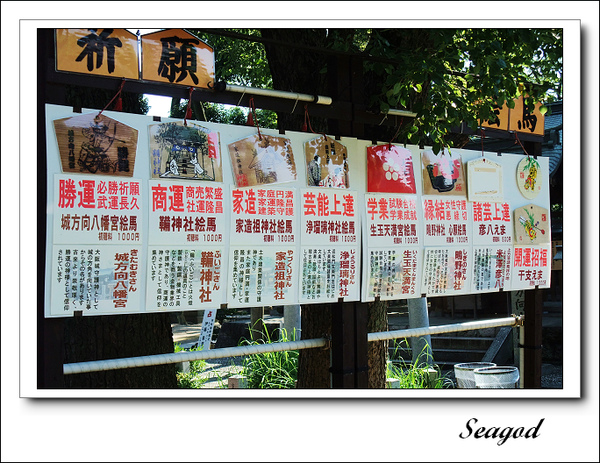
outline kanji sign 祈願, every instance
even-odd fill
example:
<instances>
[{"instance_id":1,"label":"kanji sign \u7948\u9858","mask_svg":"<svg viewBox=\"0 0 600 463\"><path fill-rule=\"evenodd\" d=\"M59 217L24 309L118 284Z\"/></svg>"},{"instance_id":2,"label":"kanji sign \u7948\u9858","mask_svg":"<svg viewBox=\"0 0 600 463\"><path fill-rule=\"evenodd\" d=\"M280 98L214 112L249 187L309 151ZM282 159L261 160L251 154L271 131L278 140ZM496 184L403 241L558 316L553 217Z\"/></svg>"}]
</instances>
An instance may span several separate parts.
<instances>
[{"instance_id":1,"label":"kanji sign \u7948\u9858","mask_svg":"<svg viewBox=\"0 0 600 463\"><path fill-rule=\"evenodd\" d=\"M137 36L124 29L56 29L56 70L63 71L135 79L139 79Z\"/></svg>"},{"instance_id":2,"label":"kanji sign \u7948\u9858","mask_svg":"<svg viewBox=\"0 0 600 463\"><path fill-rule=\"evenodd\" d=\"M209 84L213 84L215 76L213 48L187 31L179 29L169 29L141 36L142 48L142 79L191 87L209 88Z\"/></svg>"}]
</instances>

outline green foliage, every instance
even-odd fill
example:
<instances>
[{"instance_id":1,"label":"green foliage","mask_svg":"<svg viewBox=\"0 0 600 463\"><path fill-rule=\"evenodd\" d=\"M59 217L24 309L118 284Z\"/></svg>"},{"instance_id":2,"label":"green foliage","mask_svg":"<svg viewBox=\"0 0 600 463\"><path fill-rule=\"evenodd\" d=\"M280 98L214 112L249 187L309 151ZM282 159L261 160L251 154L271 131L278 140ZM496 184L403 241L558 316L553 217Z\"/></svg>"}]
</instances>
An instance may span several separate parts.
<instances>
[{"instance_id":1,"label":"green foliage","mask_svg":"<svg viewBox=\"0 0 600 463\"><path fill-rule=\"evenodd\" d=\"M206 369L206 361L200 360L187 362L189 363L189 371L177 371L177 386L180 388L202 388L209 379L200 375ZM186 351L190 352L202 350L202 347L198 347L187 349L182 348L179 343L174 343L174 353Z\"/></svg>"},{"instance_id":2,"label":"green foliage","mask_svg":"<svg viewBox=\"0 0 600 463\"><path fill-rule=\"evenodd\" d=\"M299 351L295 350L289 351L273 352L261 354L253 354L245 358L241 374L248 378L248 388L277 389L284 389L295 388L295 383L297 379ZM240 345L250 345L267 344L271 343L270 336L266 327L263 336L264 340L253 341L244 339ZM289 336L285 329L279 330L279 342L286 342L295 340L295 332Z\"/></svg>"},{"instance_id":3,"label":"green foliage","mask_svg":"<svg viewBox=\"0 0 600 463\"><path fill-rule=\"evenodd\" d=\"M231 125L246 125L248 110L244 110L237 106L228 106L221 104L206 102L197 102L193 101L192 108L192 119L200 122L205 120L209 122L221 123ZM257 109L256 114L260 128L268 128L275 129L277 126L277 117L274 111ZM183 119L188 106L188 100L175 101L171 106L170 117Z\"/></svg>"},{"instance_id":4,"label":"green foliage","mask_svg":"<svg viewBox=\"0 0 600 463\"><path fill-rule=\"evenodd\" d=\"M436 364L432 369L424 365L417 365L401 359L399 362L388 362L386 374L387 378L391 378L399 380L401 389L422 388L430 388L434 389L451 388L455 387L452 380L445 375L442 374L440 369ZM409 345L406 338L400 341L395 341L395 353L394 357L398 356L400 350L407 350ZM425 346L422 353L427 350L427 346Z\"/></svg>"},{"instance_id":5,"label":"green foliage","mask_svg":"<svg viewBox=\"0 0 600 463\"><path fill-rule=\"evenodd\" d=\"M561 98L562 60L562 36L560 30L520 29L442 29L414 30L404 29L382 30L374 29L367 49L372 57L385 57L397 61L399 65L366 60L365 69L380 86L380 91L373 91L370 102L384 112L390 107L408 110L417 113L408 139L412 143L418 140L435 146L438 150L445 145L444 138L452 128L465 121L474 130L481 121L491 118L494 104L506 101L511 106L513 99L525 92L528 96L527 104Z\"/></svg>"}]
</instances>

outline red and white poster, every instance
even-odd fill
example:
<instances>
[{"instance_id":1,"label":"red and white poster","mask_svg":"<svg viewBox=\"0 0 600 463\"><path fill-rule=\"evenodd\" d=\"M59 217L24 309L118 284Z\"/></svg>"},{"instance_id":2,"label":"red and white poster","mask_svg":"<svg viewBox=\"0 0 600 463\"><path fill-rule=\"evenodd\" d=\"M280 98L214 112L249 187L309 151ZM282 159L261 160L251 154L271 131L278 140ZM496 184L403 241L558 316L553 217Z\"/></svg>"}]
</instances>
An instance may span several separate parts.
<instances>
[{"instance_id":1,"label":"red and white poster","mask_svg":"<svg viewBox=\"0 0 600 463\"><path fill-rule=\"evenodd\" d=\"M472 240L471 235L471 225L469 222L468 204L466 199L458 198L454 199L444 198L437 198L425 197L423 201L424 229L424 246L452 245L464 245L471 244Z\"/></svg>"},{"instance_id":2,"label":"red and white poster","mask_svg":"<svg viewBox=\"0 0 600 463\"><path fill-rule=\"evenodd\" d=\"M149 245L195 245L199 246L214 245L223 244L229 231L224 212L228 203L229 189L217 183L171 181L167 180L149 180Z\"/></svg>"},{"instance_id":3,"label":"red and white poster","mask_svg":"<svg viewBox=\"0 0 600 463\"><path fill-rule=\"evenodd\" d=\"M131 313L139 310L140 298L144 283L141 279L141 248L137 246L96 246L71 244L53 246L51 269L51 295L50 316L73 316L74 312L80 312L84 315L95 315L115 313Z\"/></svg>"},{"instance_id":4,"label":"red and white poster","mask_svg":"<svg viewBox=\"0 0 600 463\"><path fill-rule=\"evenodd\" d=\"M121 177L109 178L111 177L85 176L74 174L55 174L54 181L53 243L58 244L116 244L139 243L143 240L141 195L142 184L140 180Z\"/></svg>"},{"instance_id":5,"label":"red and white poster","mask_svg":"<svg viewBox=\"0 0 600 463\"><path fill-rule=\"evenodd\" d=\"M473 276L471 288L471 292L480 292L506 290L510 290L511 278L512 257L513 251L512 246L473 246L473 252L474 256L473 263Z\"/></svg>"},{"instance_id":6,"label":"red and white poster","mask_svg":"<svg viewBox=\"0 0 600 463\"><path fill-rule=\"evenodd\" d=\"M550 287L551 263L552 257L550 245L534 245L530 246L515 246L512 269L511 290L526 289L531 289L536 286L545 287Z\"/></svg>"},{"instance_id":7,"label":"red and white poster","mask_svg":"<svg viewBox=\"0 0 600 463\"><path fill-rule=\"evenodd\" d=\"M300 266L300 303L336 302L340 297L349 300L359 300L359 279L358 275L360 248L360 228L358 220L358 212L355 207L357 199L355 191L318 188L301 190L301 250L302 254Z\"/></svg>"},{"instance_id":8,"label":"red and white poster","mask_svg":"<svg viewBox=\"0 0 600 463\"><path fill-rule=\"evenodd\" d=\"M233 307L253 307L265 305L285 305L297 302L298 233L297 222L296 190L292 188L249 187L241 188L232 187L230 200L231 220L227 294L228 306Z\"/></svg>"},{"instance_id":9,"label":"red and white poster","mask_svg":"<svg viewBox=\"0 0 600 463\"><path fill-rule=\"evenodd\" d=\"M416 246L422 244L421 226L418 219L420 214L417 208L418 202L416 195L378 194L366 193L365 197L366 215L366 230L368 247L404 245Z\"/></svg>"},{"instance_id":10,"label":"red and white poster","mask_svg":"<svg viewBox=\"0 0 600 463\"><path fill-rule=\"evenodd\" d=\"M513 231L512 214L509 202L486 202L474 201L469 204L472 210L473 224L473 244L478 245L511 245L513 242Z\"/></svg>"},{"instance_id":11,"label":"red and white poster","mask_svg":"<svg viewBox=\"0 0 600 463\"><path fill-rule=\"evenodd\" d=\"M211 247L201 247L149 246L146 284L147 288L147 302L148 310L159 311L171 311L199 309L207 307L218 307L224 300L223 270L225 263L223 259L223 248Z\"/></svg>"},{"instance_id":12,"label":"red and white poster","mask_svg":"<svg viewBox=\"0 0 600 463\"><path fill-rule=\"evenodd\" d=\"M439 296L461 294L469 293L473 259L471 247L453 246L441 248L426 248L425 250L422 279L422 291L428 296Z\"/></svg>"}]
</instances>

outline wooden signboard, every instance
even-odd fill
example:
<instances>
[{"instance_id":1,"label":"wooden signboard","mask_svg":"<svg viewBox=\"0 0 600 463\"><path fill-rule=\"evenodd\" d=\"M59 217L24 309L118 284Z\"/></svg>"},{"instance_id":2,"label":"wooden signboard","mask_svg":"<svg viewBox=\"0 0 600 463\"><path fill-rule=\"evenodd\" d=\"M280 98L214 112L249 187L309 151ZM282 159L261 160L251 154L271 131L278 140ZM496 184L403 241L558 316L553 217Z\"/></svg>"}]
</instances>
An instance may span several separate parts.
<instances>
[{"instance_id":1,"label":"wooden signboard","mask_svg":"<svg viewBox=\"0 0 600 463\"><path fill-rule=\"evenodd\" d=\"M60 157L62 172L69 173L101 174L105 175L133 177L138 137L137 130L109 117L93 112L53 121Z\"/></svg>"},{"instance_id":2,"label":"wooden signboard","mask_svg":"<svg viewBox=\"0 0 600 463\"><path fill-rule=\"evenodd\" d=\"M208 45L198 38L184 30L178 29L169 29L144 35L141 39L142 47L142 79L191 87L209 88L209 84L214 83L215 76L214 55L213 48Z\"/></svg>"},{"instance_id":3,"label":"wooden signboard","mask_svg":"<svg viewBox=\"0 0 600 463\"><path fill-rule=\"evenodd\" d=\"M337 141L325 136L320 136L318 138L305 142L305 153L307 165L307 185L311 187L318 187L349 188L347 153L346 147Z\"/></svg>"},{"instance_id":4,"label":"wooden signboard","mask_svg":"<svg viewBox=\"0 0 600 463\"><path fill-rule=\"evenodd\" d=\"M56 29L56 70L63 71L135 79L139 79L137 36L124 29Z\"/></svg>"},{"instance_id":5,"label":"wooden signboard","mask_svg":"<svg viewBox=\"0 0 600 463\"><path fill-rule=\"evenodd\" d=\"M550 243L550 216L547 209L533 204L515 209L514 214L515 238L515 244L520 245L524 245L543 244Z\"/></svg>"},{"instance_id":6,"label":"wooden signboard","mask_svg":"<svg viewBox=\"0 0 600 463\"><path fill-rule=\"evenodd\" d=\"M502 201L503 197L503 192L502 187L503 183L502 178L502 165L485 158L481 158L467 162L468 197L469 201L491 201L493 202Z\"/></svg>"},{"instance_id":7,"label":"wooden signboard","mask_svg":"<svg viewBox=\"0 0 600 463\"><path fill-rule=\"evenodd\" d=\"M536 103L533 109L526 104L524 96L519 97L521 98L515 100L515 106L510 111L509 131L520 132L544 136L544 116L540 111L541 103Z\"/></svg>"},{"instance_id":8,"label":"wooden signboard","mask_svg":"<svg viewBox=\"0 0 600 463\"><path fill-rule=\"evenodd\" d=\"M494 105L493 110L494 116L492 119L482 122L481 126L487 128L492 128L507 131L509 126L509 109L506 104L501 105L503 106Z\"/></svg>"}]
</instances>

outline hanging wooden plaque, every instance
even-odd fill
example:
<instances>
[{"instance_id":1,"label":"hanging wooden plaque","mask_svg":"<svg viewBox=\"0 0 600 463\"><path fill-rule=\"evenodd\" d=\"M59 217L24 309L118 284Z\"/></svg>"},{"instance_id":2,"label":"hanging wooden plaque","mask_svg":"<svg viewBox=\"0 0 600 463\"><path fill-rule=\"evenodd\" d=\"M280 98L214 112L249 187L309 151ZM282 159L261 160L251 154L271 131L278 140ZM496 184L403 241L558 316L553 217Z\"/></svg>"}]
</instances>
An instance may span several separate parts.
<instances>
[{"instance_id":1,"label":"hanging wooden plaque","mask_svg":"<svg viewBox=\"0 0 600 463\"><path fill-rule=\"evenodd\" d=\"M138 137L137 130L109 117L94 112L70 117L53 121L59 150L62 173L76 173L95 174L133 177Z\"/></svg>"},{"instance_id":2,"label":"hanging wooden plaque","mask_svg":"<svg viewBox=\"0 0 600 463\"><path fill-rule=\"evenodd\" d=\"M515 238L515 244L520 245L543 244L550 243L550 216L547 209L533 204L515 209L514 214Z\"/></svg>"}]
</instances>

